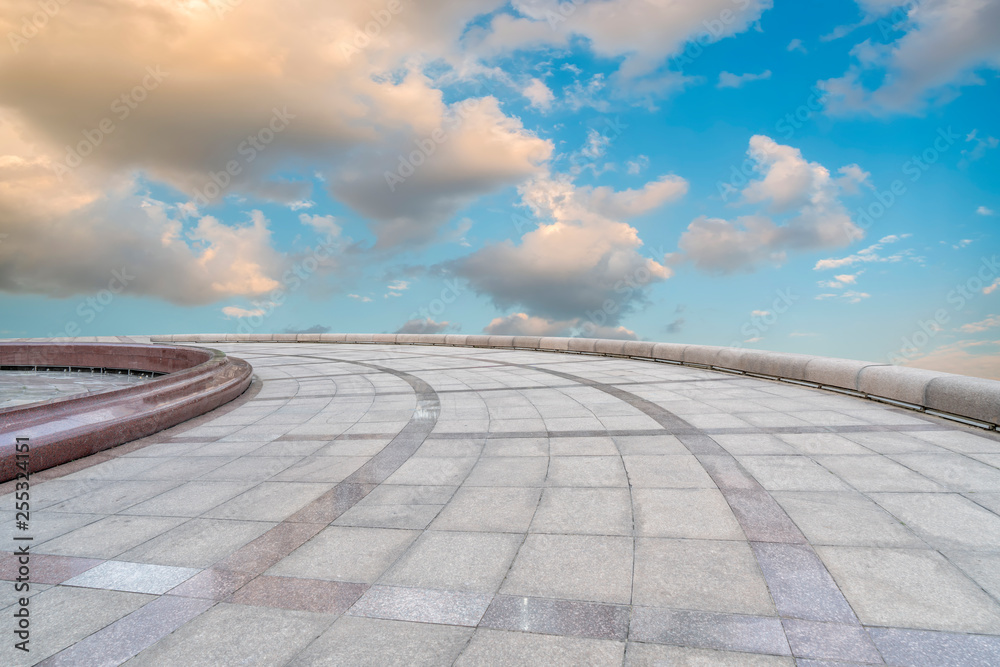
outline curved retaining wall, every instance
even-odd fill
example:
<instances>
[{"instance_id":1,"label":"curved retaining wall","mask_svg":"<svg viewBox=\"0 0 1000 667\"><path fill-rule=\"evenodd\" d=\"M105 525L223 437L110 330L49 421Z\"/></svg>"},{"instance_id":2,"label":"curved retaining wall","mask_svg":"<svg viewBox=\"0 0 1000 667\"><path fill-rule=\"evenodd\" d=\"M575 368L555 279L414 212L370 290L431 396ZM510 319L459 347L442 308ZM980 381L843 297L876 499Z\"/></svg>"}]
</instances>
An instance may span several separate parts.
<instances>
[{"instance_id":1,"label":"curved retaining wall","mask_svg":"<svg viewBox=\"0 0 1000 667\"><path fill-rule=\"evenodd\" d=\"M600 339L481 335L376 334L196 334L151 337L154 342L192 343L275 342L407 344L439 345L537 350L623 357L680 364L797 383L891 403L995 430L1000 426L1000 381L989 380L872 362L724 347Z\"/></svg>"},{"instance_id":2,"label":"curved retaining wall","mask_svg":"<svg viewBox=\"0 0 1000 667\"><path fill-rule=\"evenodd\" d=\"M0 483L16 476L15 438L29 437L29 472L36 472L146 436L197 416L224 404L243 393L251 382L252 368L247 362L210 349L161 345L44 343L19 343L0 343L0 366L30 366L100 368L167 373L155 379L120 389L23 405L0 411Z\"/></svg>"}]
</instances>

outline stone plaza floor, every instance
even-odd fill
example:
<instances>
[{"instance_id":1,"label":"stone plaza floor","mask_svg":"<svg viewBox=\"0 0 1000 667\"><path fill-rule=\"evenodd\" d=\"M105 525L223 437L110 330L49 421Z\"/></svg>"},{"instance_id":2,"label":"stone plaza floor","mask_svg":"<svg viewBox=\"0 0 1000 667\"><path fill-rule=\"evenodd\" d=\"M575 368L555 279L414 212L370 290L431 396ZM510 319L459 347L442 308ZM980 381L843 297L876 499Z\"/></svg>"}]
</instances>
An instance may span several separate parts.
<instances>
[{"instance_id":1,"label":"stone plaza floor","mask_svg":"<svg viewBox=\"0 0 1000 667\"><path fill-rule=\"evenodd\" d=\"M1000 665L1000 436L876 402L790 384L661 363L541 352L419 346L272 344L215 345L253 364L257 379L244 396L212 413L150 437L36 476L31 489L30 654L14 650L15 502L10 483L0 497L1 665L73 665L801 665Z\"/></svg>"}]
</instances>

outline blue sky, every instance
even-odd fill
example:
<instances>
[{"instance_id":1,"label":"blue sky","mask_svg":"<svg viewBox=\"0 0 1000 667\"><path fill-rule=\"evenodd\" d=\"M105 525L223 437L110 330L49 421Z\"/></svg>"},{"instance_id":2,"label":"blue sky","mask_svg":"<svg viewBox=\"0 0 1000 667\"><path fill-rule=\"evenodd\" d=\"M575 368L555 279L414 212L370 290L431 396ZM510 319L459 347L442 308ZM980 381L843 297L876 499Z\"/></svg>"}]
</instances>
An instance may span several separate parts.
<instances>
[{"instance_id":1,"label":"blue sky","mask_svg":"<svg viewBox=\"0 0 1000 667\"><path fill-rule=\"evenodd\" d=\"M83 0L66 6L29 37L19 16L32 16L29 2L4 25L10 46L0 58L0 325L4 337L141 333L314 331L510 333L600 336L748 347L873 360L1000 378L1000 192L1000 120L1000 2L981 0L860 0L814 4L750 0L656 3L633 0L496 2L303 2L290 12L280 4L119 2L100 20Z\"/></svg>"}]
</instances>

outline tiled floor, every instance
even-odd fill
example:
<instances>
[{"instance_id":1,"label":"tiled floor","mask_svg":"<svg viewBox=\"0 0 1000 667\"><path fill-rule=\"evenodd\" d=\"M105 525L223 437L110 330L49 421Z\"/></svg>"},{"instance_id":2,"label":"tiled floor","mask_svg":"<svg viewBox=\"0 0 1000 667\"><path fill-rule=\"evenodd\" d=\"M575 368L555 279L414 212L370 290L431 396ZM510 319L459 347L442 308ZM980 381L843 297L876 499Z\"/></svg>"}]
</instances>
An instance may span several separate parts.
<instances>
[{"instance_id":1,"label":"tiled floor","mask_svg":"<svg viewBox=\"0 0 1000 667\"><path fill-rule=\"evenodd\" d=\"M0 485L0 553L2 664L148 665L509 665L1000 665L1000 436L890 406L792 385L665 364L537 352L415 346L242 344L219 346L253 363L258 380L243 398L208 415L149 438L34 477L30 531L16 531L12 487ZM11 554L15 535L31 534L31 653L15 651L10 640L19 564Z\"/></svg>"}]
</instances>

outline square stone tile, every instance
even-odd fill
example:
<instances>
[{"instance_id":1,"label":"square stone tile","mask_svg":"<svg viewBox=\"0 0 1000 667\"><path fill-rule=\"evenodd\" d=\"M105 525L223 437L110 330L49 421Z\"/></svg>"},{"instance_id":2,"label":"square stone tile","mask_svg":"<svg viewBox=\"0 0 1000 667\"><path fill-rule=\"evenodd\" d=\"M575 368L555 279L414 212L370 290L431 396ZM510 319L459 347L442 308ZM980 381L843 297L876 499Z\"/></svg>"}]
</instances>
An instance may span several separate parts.
<instances>
[{"instance_id":1,"label":"square stone tile","mask_svg":"<svg viewBox=\"0 0 1000 667\"><path fill-rule=\"evenodd\" d=\"M378 486L359 501L357 505L443 505L449 502L458 486L390 485L384 484Z\"/></svg>"},{"instance_id":2,"label":"square stone tile","mask_svg":"<svg viewBox=\"0 0 1000 667\"><path fill-rule=\"evenodd\" d=\"M637 605L744 614L775 615L774 607L753 553L747 543L703 540L683 540L656 538L639 538L636 542L635 575L632 602Z\"/></svg>"},{"instance_id":3,"label":"square stone tile","mask_svg":"<svg viewBox=\"0 0 1000 667\"><path fill-rule=\"evenodd\" d=\"M37 552L59 555L106 559L113 558L130 549L170 530L188 520L183 518L128 516L109 516L52 540L34 548Z\"/></svg>"},{"instance_id":4,"label":"square stone tile","mask_svg":"<svg viewBox=\"0 0 1000 667\"><path fill-rule=\"evenodd\" d=\"M90 487L93 491L86 491L67 500L53 504L48 507L49 511L90 514L113 514L180 485L180 480L168 481L114 481L105 483L82 481L65 483L84 485L76 487L79 491ZM36 506L33 500L31 508L41 510L41 506ZM44 488L57 480L40 485Z\"/></svg>"},{"instance_id":5,"label":"square stone tile","mask_svg":"<svg viewBox=\"0 0 1000 667\"><path fill-rule=\"evenodd\" d=\"M218 480L260 482L271 478L300 460L300 457L256 457L244 456L202 475L201 480Z\"/></svg>"},{"instance_id":6,"label":"square stone tile","mask_svg":"<svg viewBox=\"0 0 1000 667\"><path fill-rule=\"evenodd\" d=\"M625 667L663 667L667 665L680 665L696 667L795 667L795 660L790 657L690 648L684 647L633 642L627 645Z\"/></svg>"},{"instance_id":7,"label":"square stone tile","mask_svg":"<svg viewBox=\"0 0 1000 667\"><path fill-rule=\"evenodd\" d=\"M547 480L548 486L579 487L628 487L628 480L620 456L550 456L549 461L549 467Z\"/></svg>"},{"instance_id":8,"label":"square stone tile","mask_svg":"<svg viewBox=\"0 0 1000 667\"><path fill-rule=\"evenodd\" d=\"M461 484L478 460L474 457L415 457L408 459L393 473L385 480L384 484L392 485L396 484L411 485L429 485L436 486Z\"/></svg>"},{"instance_id":9,"label":"square stone tile","mask_svg":"<svg viewBox=\"0 0 1000 667\"><path fill-rule=\"evenodd\" d=\"M961 453L989 453L998 451L998 445L997 441L982 435L978 429L969 428L967 429L924 431L912 433L913 437L932 443L942 448Z\"/></svg>"},{"instance_id":10,"label":"square stone tile","mask_svg":"<svg viewBox=\"0 0 1000 667\"><path fill-rule=\"evenodd\" d=\"M630 613L630 606L552 599L498 595L494 597L479 626L493 629L624 641L627 637Z\"/></svg>"},{"instance_id":11,"label":"square stone tile","mask_svg":"<svg viewBox=\"0 0 1000 667\"><path fill-rule=\"evenodd\" d=\"M481 455L485 457L508 456L514 457L527 456L549 456L549 438L536 437L530 438L510 438L494 437L487 440Z\"/></svg>"},{"instance_id":12,"label":"square stone tile","mask_svg":"<svg viewBox=\"0 0 1000 667\"><path fill-rule=\"evenodd\" d=\"M601 437L555 437L550 440L550 456L619 456L619 452L613 440L609 436Z\"/></svg>"},{"instance_id":13,"label":"square stone tile","mask_svg":"<svg viewBox=\"0 0 1000 667\"><path fill-rule=\"evenodd\" d=\"M857 624L849 625L789 619L782 621L793 655L800 658L809 658L868 664L884 664L881 657L864 628Z\"/></svg>"},{"instance_id":14,"label":"square stone tile","mask_svg":"<svg viewBox=\"0 0 1000 667\"><path fill-rule=\"evenodd\" d=\"M227 598L254 578L257 574L246 572L240 572L214 568L210 568L202 571L170 591L170 596L176 596L214 600L223 600Z\"/></svg>"},{"instance_id":15,"label":"square stone tile","mask_svg":"<svg viewBox=\"0 0 1000 667\"><path fill-rule=\"evenodd\" d=\"M30 526L34 542L32 549L52 539L102 519L101 515L54 512L44 510L38 511L32 510ZM5 541L10 540L20 532L16 529L14 521L15 517L14 511L3 515L3 524L4 528L0 533ZM13 501L7 506L13 508Z\"/></svg>"},{"instance_id":16,"label":"square stone tile","mask_svg":"<svg viewBox=\"0 0 1000 667\"><path fill-rule=\"evenodd\" d=\"M121 560L172 566L205 568L219 561L247 543L255 539L273 527L273 523L250 521L239 521L204 519L193 519L120 555Z\"/></svg>"},{"instance_id":17,"label":"square stone tile","mask_svg":"<svg viewBox=\"0 0 1000 667\"><path fill-rule=\"evenodd\" d=\"M242 493L252 484L248 482L203 481L192 481L179 486L148 500L125 509L120 513L131 515L162 516L191 517L197 516Z\"/></svg>"},{"instance_id":18,"label":"square stone tile","mask_svg":"<svg viewBox=\"0 0 1000 667\"><path fill-rule=\"evenodd\" d=\"M676 455L687 454L688 451L675 436L665 434L663 435L640 435L614 436L614 440L621 455Z\"/></svg>"},{"instance_id":19,"label":"square stone tile","mask_svg":"<svg viewBox=\"0 0 1000 667\"><path fill-rule=\"evenodd\" d=\"M528 534L500 590L504 594L518 596L532 596L624 604L629 603L631 597L632 539L627 537L566 535Z\"/></svg>"},{"instance_id":20,"label":"square stone tile","mask_svg":"<svg viewBox=\"0 0 1000 667\"><path fill-rule=\"evenodd\" d=\"M390 505L384 504L378 505L372 504L364 505L356 504L336 519L331 525L385 528L396 528L422 530L430 524L443 508L443 505Z\"/></svg>"},{"instance_id":21,"label":"square stone tile","mask_svg":"<svg viewBox=\"0 0 1000 667\"><path fill-rule=\"evenodd\" d=\"M180 480L185 481L197 478L235 460L232 456L182 456L171 459L154 459L157 465L143 471L133 479L166 480Z\"/></svg>"},{"instance_id":22,"label":"square stone tile","mask_svg":"<svg viewBox=\"0 0 1000 667\"><path fill-rule=\"evenodd\" d=\"M727 540L741 540L746 538L725 498L720 491L712 489L683 489L637 488L632 492L635 509L635 522L636 534L640 536Z\"/></svg>"},{"instance_id":23,"label":"square stone tile","mask_svg":"<svg viewBox=\"0 0 1000 667\"><path fill-rule=\"evenodd\" d=\"M832 433L787 433L776 435L780 440L790 445L799 453L811 456L826 456L849 455L854 456L875 454L871 450L848 439L844 436Z\"/></svg>"},{"instance_id":24,"label":"square stone tile","mask_svg":"<svg viewBox=\"0 0 1000 667\"><path fill-rule=\"evenodd\" d=\"M225 664L286 664L330 625L334 619L333 615L244 605L220 603L137 655L129 665L166 665L181 664L192 667L199 666L212 667Z\"/></svg>"},{"instance_id":25,"label":"square stone tile","mask_svg":"<svg viewBox=\"0 0 1000 667\"><path fill-rule=\"evenodd\" d=\"M817 547L817 551L863 624L870 625L993 634L1000 634L1000 606L938 553L930 550L839 547Z\"/></svg>"},{"instance_id":26,"label":"square stone tile","mask_svg":"<svg viewBox=\"0 0 1000 667\"><path fill-rule=\"evenodd\" d=\"M270 480L276 482L307 482L322 483L328 486L343 481L369 460L369 457L340 456L313 456L304 458L275 475Z\"/></svg>"},{"instance_id":27,"label":"square stone tile","mask_svg":"<svg viewBox=\"0 0 1000 667\"><path fill-rule=\"evenodd\" d=\"M622 663L625 643L621 642L574 637L565 637L485 629L478 629L455 665L463 667L481 665L542 665L553 666L602 665L618 665Z\"/></svg>"},{"instance_id":28,"label":"square stone tile","mask_svg":"<svg viewBox=\"0 0 1000 667\"><path fill-rule=\"evenodd\" d=\"M996 492L1000 491L1000 470L965 456L957 454L901 454L890 457L896 461L937 482L951 490L957 491Z\"/></svg>"},{"instance_id":29,"label":"square stone tile","mask_svg":"<svg viewBox=\"0 0 1000 667\"><path fill-rule=\"evenodd\" d=\"M802 456L744 456L737 459L767 491L845 491L851 489L844 482L810 459Z\"/></svg>"},{"instance_id":30,"label":"square stone tile","mask_svg":"<svg viewBox=\"0 0 1000 667\"><path fill-rule=\"evenodd\" d=\"M776 492L772 495L813 545L825 545L887 547L909 547L922 548L927 545L906 526L867 497L855 491L833 492Z\"/></svg>"},{"instance_id":31,"label":"square stone tile","mask_svg":"<svg viewBox=\"0 0 1000 667\"><path fill-rule=\"evenodd\" d=\"M429 530L424 532L387 572L378 580L379 584L483 593L494 593L505 575L521 543L521 535L501 533L434 531Z\"/></svg>"},{"instance_id":32,"label":"square stone tile","mask_svg":"<svg viewBox=\"0 0 1000 667\"><path fill-rule=\"evenodd\" d=\"M711 437L721 446L733 456L760 455L794 455L797 450L774 435L764 434L716 434Z\"/></svg>"},{"instance_id":33,"label":"square stone tile","mask_svg":"<svg viewBox=\"0 0 1000 667\"><path fill-rule=\"evenodd\" d=\"M133 612L154 599L151 595L106 590L60 586L54 586L32 597L30 604L31 623L30 652L26 653L14 648L14 641L3 641L0 645L0 664L12 666L33 665L96 632Z\"/></svg>"},{"instance_id":34,"label":"square stone tile","mask_svg":"<svg viewBox=\"0 0 1000 667\"><path fill-rule=\"evenodd\" d=\"M476 531L522 533L526 532L538 505L541 489L526 487L461 487L437 517L431 527L435 530Z\"/></svg>"},{"instance_id":35,"label":"square stone tile","mask_svg":"<svg viewBox=\"0 0 1000 667\"><path fill-rule=\"evenodd\" d=\"M428 438L416 451L415 456L424 457L442 456L447 457L478 457L484 447L485 437L480 439L434 439Z\"/></svg>"},{"instance_id":36,"label":"square stone tile","mask_svg":"<svg viewBox=\"0 0 1000 667\"><path fill-rule=\"evenodd\" d=\"M623 457L630 485L635 488L716 488L715 483L693 455L680 455L651 456L645 455L628 455Z\"/></svg>"},{"instance_id":37,"label":"square stone tile","mask_svg":"<svg viewBox=\"0 0 1000 667\"><path fill-rule=\"evenodd\" d=\"M945 493L879 493L871 495L872 499L899 519L927 543L939 549L975 550L996 552L1000 551L1000 517L957 494Z\"/></svg>"},{"instance_id":38,"label":"square stone tile","mask_svg":"<svg viewBox=\"0 0 1000 667\"><path fill-rule=\"evenodd\" d=\"M474 593L440 590L374 585L364 595L350 610L351 615L402 621L410 621L426 623L436 623L474 627L478 624L493 597L491 593Z\"/></svg>"},{"instance_id":39,"label":"square stone tile","mask_svg":"<svg viewBox=\"0 0 1000 667\"><path fill-rule=\"evenodd\" d=\"M334 614L342 614L358 600L368 587L364 584L301 579L289 577L280 577L260 576L250 581L232 595L228 601L240 604Z\"/></svg>"},{"instance_id":40,"label":"square stone tile","mask_svg":"<svg viewBox=\"0 0 1000 667\"><path fill-rule=\"evenodd\" d=\"M758 564L765 578L776 609L781 617L835 623L857 625L858 620L823 564L809 545L754 542L751 546L756 556Z\"/></svg>"},{"instance_id":41,"label":"square stone tile","mask_svg":"<svg viewBox=\"0 0 1000 667\"><path fill-rule=\"evenodd\" d=\"M345 615L295 658L294 664L304 666L339 665L352 667L356 665L407 667L437 667L443 664L452 664L465 647L473 630L467 627L395 621Z\"/></svg>"},{"instance_id":42,"label":"square stone tile","mask_svg":"<svg viewBox=\"0 0 1000 667\"><path fill-rule=\"evenodd\" d=\"M30 572L30 584L33 588L37 584L59 584L100 564L103 560L30 553L28 565ZM0 555L0 580L9 581L16 581L21 574L19 571L22 564L21 560L25 556L12 553ZM13 593L14 587L9 585L8 589Z\"/></svg>"},{"instance_id":43,"label":"square stone tile","mask_svg":"<svg viewBox=\"0 0 1000 667\"><path fill-rule=\"evenodd\" d=\"M323 530L268 570L267 574L275 576L291 576L362 583L373 583L396 560L419 535L420 531L334 526Z\"/></svg>"},{"instance_id":44,"label":"square stone tile","mask_svg":"<svg viewBox=\"0 0 1000 667\"><path fill-rule=\"evenodd\" d=\"M817 462L858 490L864 492L926 492L945 491L944 487L886 457L880 456L819 456L815 458Z\"/></svg>"},{"instance_id":45,"label":"square stone tile","mask_svg":"<svg viewBox=\"0 0 1000 667\"><path fill-rule=\"evenodd\" d=\"M615 535L632 535L633 525L631 499L627 488L586 488L552 487L545 490L530 525L532 533Z\"/></svg>"},{"instance_id":46,"label":"square stone tile","mask_svg":"<svg viewBox=\"0 0 1000 667\"><path fill-rule=\"evenodd\" d=\"M262 483L204 513L204 518L229 519L278 522L282 521L326 492L331 486L327 483L305 483L272 481Z\"/></svg>"},{"instance_id":47,"label":"square stone tile","mask_svg":"<svg viewBox=\"0 0 1000 667\"><path fill-rule=\"evenodd\" d=\"M944 453L946 450L910 434L894 432L874 432L863 431L844 433L844 437L865 447L877 453L885 455L891 454L914 453L922 452L929 453Z\"/></svg>"},{"instance_id":48,"label":"square stone tile","mask_svg":"<svg viewBox=\"0 0 1000 667\"><path fill-rule=\"evenodd\" d=\"M790 656L790 649L780 622L777 618L743 615L638 607L633 607L630 637L633 641L672 644L686 647L752 653L760 653L782 656Z\"/></svg>"},{"instance_id":49,"label":"square stone tile","mask_svg":"<svg viewBox=\"0 0 1000 667\"><path fill-rule=\"evenodd\" d=\"M1000 553L994 552L989 553L968 551L959 551L949 550L945 555L949 560L995 598L1000 599Z\"/></svg>"},{"instance_id":50,"label":"square stone tile","mask_svg":"<svg viewBox=\"0 0 1000 667\"><path fill-rule=\"evenodd\" d=\"M162 594L180 584L198 573L198 569L116 561L107 561L65 582L64 585L139 593Z\"/></svg>"},{"instance_id":51,"label":"square stone tile","mask_svg":"<svg viewBox=\"0 0 1000 667\"><path fill-rule=\"evenodd\" d=\"M1000 638L993 636L987 636L886 628L871 628L869 632L887 664L920 667L927 667L979 665L987 666L996 664L996 659L1000 652Z\"/></svg>"},{"instance_id":52,"label":"square stone tile","mask_svg":"<svg viewBox=\"0 0 1000 667\"><path fill-rule=\"evenodd\" d=\"M547 458L534 456L512 457L481 457L463 484L467 486L481 486L496 487L500 486L515 487L538 487L544 484L545 478L549 463Z\"/></svg>"}]
</instances>

